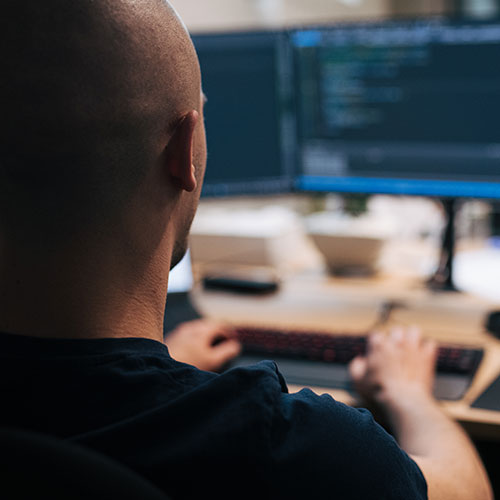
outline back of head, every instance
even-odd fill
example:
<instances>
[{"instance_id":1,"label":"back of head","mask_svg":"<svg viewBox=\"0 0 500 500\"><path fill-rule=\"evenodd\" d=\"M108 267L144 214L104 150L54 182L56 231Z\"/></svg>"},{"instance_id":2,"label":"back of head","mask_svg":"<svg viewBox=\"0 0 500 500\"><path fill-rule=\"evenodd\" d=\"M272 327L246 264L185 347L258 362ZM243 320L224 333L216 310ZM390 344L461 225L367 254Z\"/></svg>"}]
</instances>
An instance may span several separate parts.
<instances>
[{"instance_id":1,"label":"back of head","mask_svg":"<svg viewBox=\"0 0 500 500\"><path fill-rule=\"evenodd\" d=\"M118 217L161 151L160 144L182 113L199 107L199 75L194 50L186 31L165 0L24 0L7 0L4 4L0 26L3 68L0 80L3 128L0 155L0 230L11 238L31 239L35 233L56 235L67 234L79 227L109 224Z\"/></svg>"}]
</instances>

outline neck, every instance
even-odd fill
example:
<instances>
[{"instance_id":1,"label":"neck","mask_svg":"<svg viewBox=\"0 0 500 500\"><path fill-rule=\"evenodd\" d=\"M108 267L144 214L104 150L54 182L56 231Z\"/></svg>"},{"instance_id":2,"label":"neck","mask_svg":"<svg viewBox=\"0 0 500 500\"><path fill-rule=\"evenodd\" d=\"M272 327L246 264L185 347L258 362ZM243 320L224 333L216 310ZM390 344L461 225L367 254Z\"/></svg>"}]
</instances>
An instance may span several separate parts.
<instances>
[{"instance_id":1,"label":"neck","mask_svg":"<svg viewBox=\"0 0 500 500\"><path fill-rule=\"evenodd\" d=\"M153 255L138 257L136 252L126 252L113 246L93 248L81 241L57 252L42 251L36 255L26 255L16 249L3 248L0 265L0 332L50 338L95 338L140 337L163 341L163 320L170 263L170 253L159 247Z\"/></svg>"}]
</instances>

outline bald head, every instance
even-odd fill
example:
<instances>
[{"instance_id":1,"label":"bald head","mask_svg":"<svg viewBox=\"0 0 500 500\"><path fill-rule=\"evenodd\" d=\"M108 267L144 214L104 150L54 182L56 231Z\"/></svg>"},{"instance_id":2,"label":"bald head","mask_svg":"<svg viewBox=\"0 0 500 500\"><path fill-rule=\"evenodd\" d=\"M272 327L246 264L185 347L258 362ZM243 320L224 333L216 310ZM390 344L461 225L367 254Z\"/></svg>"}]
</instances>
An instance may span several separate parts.
<instances>
[{"instance_id":1,"label":"bald head","mask_svg":"<svg viewBox=\"0 0 500 500\"><path fill-rule=\"evenodd\" d=\"M3 5L1 27L3 68L1 77L1 114L7 134L2 138L0 172L2 227L7 231L20 230L34 224L38 227L56 226L60 228L93 222L116 214L144 178L176 123L188 110L200 108L200 80L198 63L189 37L175 13L165 0L44 0L8 0Z\"/></svg>"}]
</instances>

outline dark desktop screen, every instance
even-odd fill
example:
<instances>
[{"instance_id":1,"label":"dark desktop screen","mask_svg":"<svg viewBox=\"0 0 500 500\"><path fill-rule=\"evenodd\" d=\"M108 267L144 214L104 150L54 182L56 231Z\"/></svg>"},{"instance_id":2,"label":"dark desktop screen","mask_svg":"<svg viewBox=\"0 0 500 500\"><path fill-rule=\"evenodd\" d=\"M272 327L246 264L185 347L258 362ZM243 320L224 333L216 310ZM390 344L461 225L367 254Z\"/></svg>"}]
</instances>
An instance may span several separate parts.
<instances>
[{"instance_id":1,"label":"dark desktop screen","mask_svg":"<svg viewBox=\"0 0 500 500\"><path fill-rule=\"evenodd\" d=\"M441 19L429 19L407 22L394 21L340 25L328 28L299 30L291 34L294 57L298 138L298 189L345 191L386 192L413 194L500 197L500 23L458 23Z\"/></svg>"},{"instance_id":2,"label":"dark desktop screen","mask_svg":"<svg viewBox=\"0 0 500 500\"><path fill-rule=\"evenodd\" d=\"M292 174L293 152L290 146L291 130L290 126L292 109L286 109L287 88L291 90L292 78L286 63L287 38L284 33L275 32L249 33L194 35L193 40L200 60L203 88L208 100L205 107L208 151L207 168L203 191L203 196L216 196L265 193L277 193L290 191L292 186Z\"/></svg>"}]
</instances>

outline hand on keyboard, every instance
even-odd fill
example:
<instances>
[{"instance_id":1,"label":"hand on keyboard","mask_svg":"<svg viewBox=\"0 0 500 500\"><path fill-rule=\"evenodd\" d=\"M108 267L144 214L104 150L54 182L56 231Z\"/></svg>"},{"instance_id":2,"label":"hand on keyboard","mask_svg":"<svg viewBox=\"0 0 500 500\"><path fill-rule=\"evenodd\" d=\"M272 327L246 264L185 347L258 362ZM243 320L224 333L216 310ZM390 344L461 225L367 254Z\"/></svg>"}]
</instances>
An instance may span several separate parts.
<instances>
[{"instance_id":1,"label":"hand on keyboard","mask_svg":"<svg viewBox=\"0 0 500 500\"><path fill-rule=\"evenodd\" d=\"M352 383L347 368L348 364L358 356L364 356L367 349L367 336L342 333L311 332L251 326L242 326L236 329L237 336L243 346L243 358L247 358L247 362L253 363L263 359L274 359L288 382L300 385L352 390ZM434 395L439 399L457 400L463 397L475 374L483 356L483 348L461 345L446 345L440 344L437 353L437 374ZM395 333L395 342L399 343L398 337L405 336L404 332ZM362 365L358 365L358 370L363 369Z\"/></svg>"},{"instance_id":2,"label":"hand on keyboard","mask_svg":"<svg viewBox=\"0 0 500 500\"><path fill-rule=\"evenodd\" d=\"M436 362L438 350L435 342L430 340L424 340L416 328L405 329L395 328L387 335L380 333L374 333L368 339L366 355L357 357L349 364L349 370L357 391L365 400L384 405L387 401L406 397L431 397L434 383Z\"/></svg>"},{"instance_id":3,"label":"hand on keyboard","mask_svg":"<svg viewBox=\"0 0 500 500\"><path fill-rule=\"evenodd\" d=\"M215 371L239 354L241 350L241 345L235 337L233 330L221 323L205 319L200 319L182 323L166 337L165 342L169 349L171 356L176 360L193 365L200 369L204 370Z\"/></svg>"}]
</instances>

